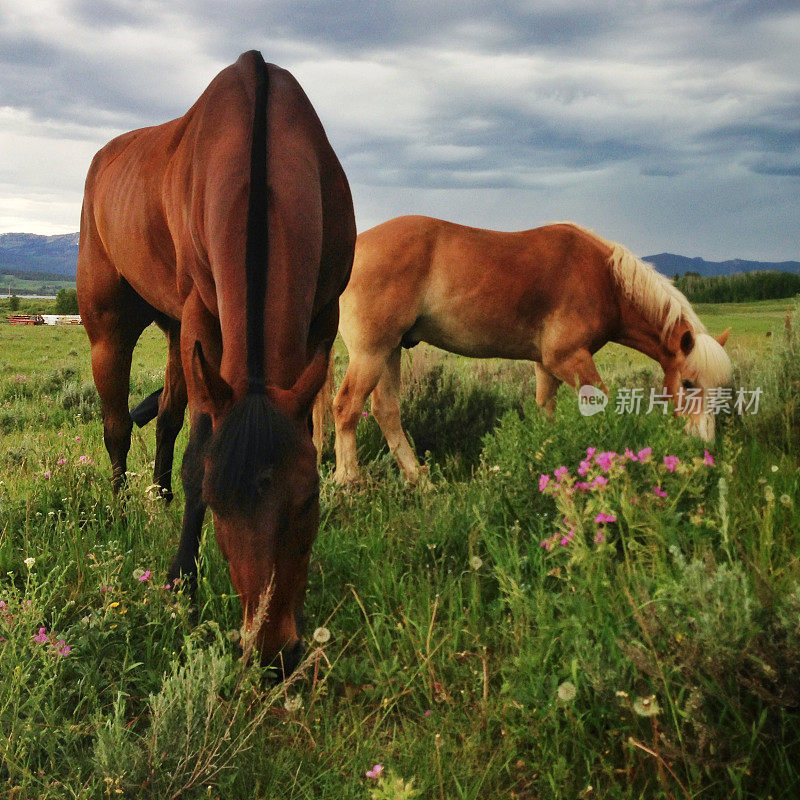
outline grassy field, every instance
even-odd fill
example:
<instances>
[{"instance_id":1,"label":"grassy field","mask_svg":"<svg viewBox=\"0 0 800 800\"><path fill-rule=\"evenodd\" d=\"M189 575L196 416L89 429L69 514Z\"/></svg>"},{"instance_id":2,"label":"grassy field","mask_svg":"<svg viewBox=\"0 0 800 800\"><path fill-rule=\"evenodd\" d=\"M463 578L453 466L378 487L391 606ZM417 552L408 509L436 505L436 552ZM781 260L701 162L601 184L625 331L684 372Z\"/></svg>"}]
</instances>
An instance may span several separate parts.
<instances>
[{"instance_id":1,"label":"grassy field","mask_svg":"<svg viewBox=\"0 0 800 800\"><path fill-rule=\"evenodd\" d=\"M60 280L54 278L45 280L38 279L28 279L12 275L0 274L0 290L5 294L9 292L23 296L27 294L46 294L55 296L60 289L75 289L75 279L67 278Z\"/></svg>"},{"instance_id":2,"label":"grassy field","mask_svg":"<svg viewBox=\"0 0 800 800\"><path fill-rule=\"evenodd\" d=\"M710 448L683 435L679 421L653 414L580 416L572 395L562 388L556 422L546 422L535 408L531 365L446 358L421 346L405 357L404 420L420 454L427 452L431 481L426 491L405 487L371 417L358 428L364 486L348 493L332 485L330 448L323 463L322 525L314 551L306 612L308 659L293 681L273 688L256 665L240 662L238 601L207 521L196 605L161 587L180 532L181 492L169 507L150 492L155 430L135 431L129 464L131 486L125 499L112 498L97 398L83 328L0 328L0 795L16 798L327 798L339 800L533 798L795 798L800 784L800 600L798 481L800 315L795 311L791 340L783 334L787 300L753 304L698 307L712 333L730 326L737 385L764 390L759 414L720 420L718 441ZM160 333L149 328L135 352L131 404L161 385L165 350ZM655 385L657 366L621 348L606 348L597 361L612 386ZM310 637L318 626L331 631L326 643ZM595 485L589 492L569 491L582 479ZM337 346L337 374L346 361Z\"/></svg>"}]
</instances>

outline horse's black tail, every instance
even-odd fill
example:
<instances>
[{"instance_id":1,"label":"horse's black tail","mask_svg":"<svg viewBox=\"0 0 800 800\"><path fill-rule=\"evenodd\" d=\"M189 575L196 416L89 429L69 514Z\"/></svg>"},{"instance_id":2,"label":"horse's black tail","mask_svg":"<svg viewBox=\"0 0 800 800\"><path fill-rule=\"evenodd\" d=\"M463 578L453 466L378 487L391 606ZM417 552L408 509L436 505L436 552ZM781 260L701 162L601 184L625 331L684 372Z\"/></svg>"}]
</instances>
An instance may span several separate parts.
<instances>
[{"instance_id":1,"label":"horse's black tail","mask_svg":"<svg viewBox=\"0 0 800 800\"><path fill-rule=\"evenodd\" d=\"M159 402L164 386L148 396L134 408L130 412L130 416L132 420L137 426L141 428L156 417L158 413Z\"/></svg>"}]
</instances>

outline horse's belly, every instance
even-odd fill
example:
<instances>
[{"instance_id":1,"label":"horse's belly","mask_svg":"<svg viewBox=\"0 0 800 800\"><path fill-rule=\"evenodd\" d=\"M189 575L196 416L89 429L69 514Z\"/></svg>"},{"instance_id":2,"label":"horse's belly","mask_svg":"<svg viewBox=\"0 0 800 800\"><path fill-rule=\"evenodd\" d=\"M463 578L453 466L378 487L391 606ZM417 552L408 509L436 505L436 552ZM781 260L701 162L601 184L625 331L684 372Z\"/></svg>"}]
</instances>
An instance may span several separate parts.
<instances>
[{"instance_id":1,"label":"horse's belly","mask_svg":"<svg viewBox=\"0 0 800 800\"><path fill-rule=\"evenodd\" d=\"M498 323L493 320L469 319L441 319L421 318L413 328L413 337L449 352L471 357L483 358L538 359L537 334L527 326L511 323Z\"/></svg>"}]
</instances>

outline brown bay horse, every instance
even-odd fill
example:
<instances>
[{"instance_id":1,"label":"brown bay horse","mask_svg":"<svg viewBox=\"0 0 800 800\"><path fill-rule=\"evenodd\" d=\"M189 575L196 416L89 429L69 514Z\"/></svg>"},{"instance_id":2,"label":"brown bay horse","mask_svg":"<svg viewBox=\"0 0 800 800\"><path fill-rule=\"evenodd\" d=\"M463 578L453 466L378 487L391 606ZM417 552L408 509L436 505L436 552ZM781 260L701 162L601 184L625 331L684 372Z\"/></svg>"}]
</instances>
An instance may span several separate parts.
<instances>
[{"instance_id":1,"label":"brown bay horse","mask_svg":"<svg viewBox=\"0 0 800 800\"><path fill-rule=\"evenodd\" d=\"M591 356L609 341L636 349L656 360L664 370L664 389L672 398L683 398L685 389L694 388L695 397L730 380L730 362L723 349L728 331L715 340L708 333L684 296L665 278L621 246L570 223L550 225L527 231L508 233L477 229L421 216L404 216L386 222L358 235L351 280L340 299L340 331L349 353L348 371L332 405L336 429L336 482L347 483L358 479L355 432L367 396L372 394L372 411L400 467L411 482L417 479L420 467L402 429L399 408L401 349L423 341L450 352L468 356L534 360L537 403L552 417L558 386L563 382L575 388L589 383L607 392ZM702 401L693 410L686 428L708 440L714 436L714 418ZM330 401L330 391L317 404Z\"/></svg>"},{"instance_id":2,"label":"brown bay horse","mask_svg":"<svg viewBox=\"0 0 800 800\"><path fill-rule=\"evenodd\" d=\"M211 506L216 537L244 609L245 646L257 648L264 663L278 663L287 675L302 654L297 620L304 600L310 551L319 523L318 475L309 422L313 400L323 382L338 321L338 299L351 271L356 226L348 182L310 102L295 79L251 50L219 74L185 116L162 125L130 132L113 140L95 156L87 178L83 205L77 281L80 309L90 341L93 374L102 403L104 439L111 460L115 493L123 485L132 427L128 403L132 349L143 330L154 321L166 332L169 344L165 388L158 398L155 479L169 496L174 443L188 402L192 430L182 465L185 507L180 545L168 575L171 581L181 575L193 584L205 507Z\"/></svg>"}]
</instances>

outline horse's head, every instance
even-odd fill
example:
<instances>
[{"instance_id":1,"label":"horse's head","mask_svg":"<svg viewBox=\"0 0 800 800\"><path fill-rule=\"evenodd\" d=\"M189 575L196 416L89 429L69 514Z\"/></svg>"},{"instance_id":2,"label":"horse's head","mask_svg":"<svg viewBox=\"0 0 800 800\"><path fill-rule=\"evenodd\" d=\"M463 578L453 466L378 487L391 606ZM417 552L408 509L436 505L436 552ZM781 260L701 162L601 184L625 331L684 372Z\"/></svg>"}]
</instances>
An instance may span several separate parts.
<instances>
[{"instance_id":1,"label":"horse's head","mask_svg":"<svg viewBox=\"0 0 800 800\"><path fill-rule=\"evenodd\" d=\"M705 332L694 332L686 323L680 323L673 333L672 355L663 366L665 374L664 389L675 399L676 413L687 418L686 431L707 441L713 440L715 433L715 414L710 405L711 394L721 388L729 386L732 372L731 362L724 348L730 328L715 338Z\"/></svg>"},{"instance_id":2,"label":"horse's head","mask_svg":"<svg viewBox=\"0 0 800 800\"><path fill-rule=\"evenodd\" d=\"M317 533L319 518L319 488L316 456L308 421L314 399L325 379L328 355L320 350L290 390L268 387L266 394L249 393L235 403L232 389L203 357L202 349L196 345L193 360L193 376L201 394L201 404L211 416L213 434L204 454L203 498L213 511L215 532L222 553L228 561L233 582L244 610L243 641L245 652L256 647L264 664L277 666L285 677L295 668L302 654L300 619L306 586L311 547Z\"/></svg>"}]
</instances>

